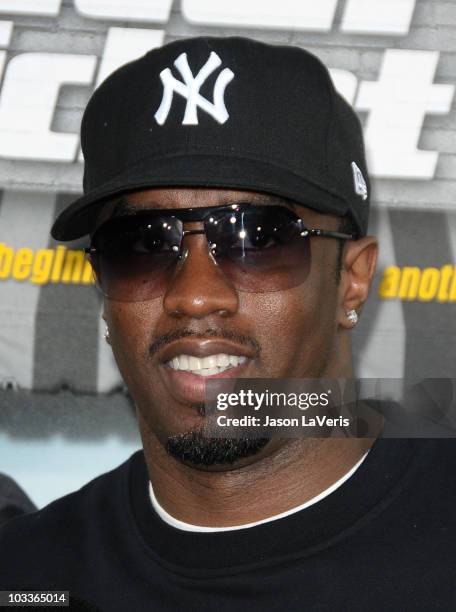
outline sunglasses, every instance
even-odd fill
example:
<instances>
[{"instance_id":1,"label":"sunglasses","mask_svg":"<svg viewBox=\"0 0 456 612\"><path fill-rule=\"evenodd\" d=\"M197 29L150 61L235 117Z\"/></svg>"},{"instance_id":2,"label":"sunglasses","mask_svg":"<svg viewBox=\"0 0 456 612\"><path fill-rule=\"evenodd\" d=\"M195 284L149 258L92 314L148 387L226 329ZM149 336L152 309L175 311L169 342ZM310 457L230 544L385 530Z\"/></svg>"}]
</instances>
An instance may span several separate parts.
<instances>
[{"instance_id":1,"label":"sunglasses","mask_svg":"<svg viewBox=\"0 0 456 612\"><path fill-rule=\"evenodd\" d=\"M205 233L211 258L236 290L248 292L273 292L298 286L307 279L311 260L310 237L321 237L348 240L356 239L357 235L321 229L308 229L298 215L284 206L244 203L232 205L182 209L151 209L113 218L105 222L93 235L90 247L86 249L93 268L97 284L102 293L110 299L129 302L144 301L159 297L165 293L173 277L184 262L188 251L183 244L186 236ZM184 229L185 222L201 222L204 226L200 229Z\"/></svg>"}]
</instances>

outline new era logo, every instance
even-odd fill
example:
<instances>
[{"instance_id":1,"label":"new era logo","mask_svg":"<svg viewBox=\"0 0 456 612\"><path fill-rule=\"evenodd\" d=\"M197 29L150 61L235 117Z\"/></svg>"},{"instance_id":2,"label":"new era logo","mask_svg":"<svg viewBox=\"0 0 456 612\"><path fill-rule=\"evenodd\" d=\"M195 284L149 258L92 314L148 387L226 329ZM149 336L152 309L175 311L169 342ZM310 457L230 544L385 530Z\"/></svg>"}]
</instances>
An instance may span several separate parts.
<instances>
[{"instance_id":1,"label":"new era logo","mask_svg":"<svg viewBox=\"0 0 456 612\"><path fill-rule=\"evenodd\" d=\"M354 184L355 193L360 196L364 200L366 200L368 196L367 184L361 171L354 161L351 164L353 174Z\"/></svg>"},{"instance_id":2,"label":"new era logo","mask_svg":"<svg viewBox=\"0 0 456 612\"><path fill-rule=\"evenodd\" d=\"M206 80L222 63L220 57L212 51L208 59L195 77L189 67L187 54L183 53L173 62L183 80L176 79L169 68L164 69L159 75L163 84L163 95L161 103L155 115L155 119L159 125L163 125L166 121L171 108L174 92L187 99L182 125L198 125L198 107L210 115L221 124L225 123L229 117L224 100L225 88L234 77L234 73L228 68L224 68L216 79L213 92L213 102L209 101L200 94L200 90Z\"/></svg>"}]
</instances>

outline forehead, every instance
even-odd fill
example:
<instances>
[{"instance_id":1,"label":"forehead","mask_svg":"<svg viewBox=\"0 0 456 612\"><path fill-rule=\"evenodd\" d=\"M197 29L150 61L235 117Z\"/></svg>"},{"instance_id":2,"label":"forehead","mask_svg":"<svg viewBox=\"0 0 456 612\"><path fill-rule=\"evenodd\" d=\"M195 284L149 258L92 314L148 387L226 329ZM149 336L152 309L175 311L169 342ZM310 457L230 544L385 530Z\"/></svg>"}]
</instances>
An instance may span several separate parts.
<instances>
[{"instance_id":1,"label":"forehead","mask_svg":"<svg viewBox=\"0 0 456 612\"><path fill-rule=\"evenodd\" d=\"M153 188L128 194L125 198L127 202L137 207L147 207L152 204L154 207L175 208L181 208L205 206L210 205L224 205L235 202L244 201L258 202L276 204L287 201L273 195L264 193L221 188L174 187L172 188Z\"/></svg>"},{"instance_id":2,"label":"forehead","mask_svg":"<svg viewBox=\"0 0 456 612\"><path fill-rule=\"evenodd\" d=\"M110 217L125 214L133 214L138 211L163 208L168 209L195 208L209 206L222 206L237 203L248 203L266 205L279 205L284 206L294 211L308 223L314 226L318 225L322 227L331 228L337 226L337 217L319 212L290 200L266 193L220 188L174 187L172 188L151 188L125 194L109 202L103 209L97 223L97 227Z\"/></svg>"}]
</instances>

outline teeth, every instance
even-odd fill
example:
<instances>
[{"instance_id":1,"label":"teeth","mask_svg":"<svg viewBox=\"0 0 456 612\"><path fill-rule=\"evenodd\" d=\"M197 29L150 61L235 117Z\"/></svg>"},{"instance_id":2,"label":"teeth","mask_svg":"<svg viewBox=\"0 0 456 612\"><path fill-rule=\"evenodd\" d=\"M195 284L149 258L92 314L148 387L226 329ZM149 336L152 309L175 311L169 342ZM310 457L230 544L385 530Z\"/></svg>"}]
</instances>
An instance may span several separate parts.
<instances>
[{"instance_id":1,"label":"teeth","mask_svg":"<svg viewBox=\"0 0 456 612\"><path fill-rule=\"evenodd\" d=\"M243 356L230 355L221 353L204 357L197 357L189 355L180 355L172 359L168 364L170 368L177 370L188 371L197 375L208 376L218 374L232 367L235 367L245 362L247 358Z\"/></svg>"},{"instance_id":2,"label":"teeth","mask_svg":"<svg viewBox=\"0 0 456 612\"><path fill-rule=\"evenodd\" d=\"M217 358L217 366L221 367L225 367L230 365L230 359L229 355L225 354L220 354L216 356Z\"/></svg>"},{"instance_id":3,"label":"teeth","mask_svg":"<svg viewBox=\"0 0 456 612\"><path fill-rule=\"evenodd\" d=\"M188 356L184 355L178 357L179 363L179 369L188 370L189 368L189 361Z\"/></svg>"},{"instance_id":4,"label":"teeth","mask_svg":"<svg viewBox=\"0 0 456 612\"><path fill-rule=\"evenodd\" d=\"M192 356L188 356L188 369L191 370L197 370L201 369L200 359L196 357ZM181 367L181 369L185 369L183 368Z\"/></svg>"},{"instance_id":5,"label":"teeth","mask_svg":"<svg viewBox=\"0 0 456 612\"><path fill-rule=\"evenodd\" d=\"M213 368L204 368L197 370L192 370L191 372L197 375L204 376L208 376L217 374L227 368L221 368L215 367Z\"/></svg>"}]
</instances>

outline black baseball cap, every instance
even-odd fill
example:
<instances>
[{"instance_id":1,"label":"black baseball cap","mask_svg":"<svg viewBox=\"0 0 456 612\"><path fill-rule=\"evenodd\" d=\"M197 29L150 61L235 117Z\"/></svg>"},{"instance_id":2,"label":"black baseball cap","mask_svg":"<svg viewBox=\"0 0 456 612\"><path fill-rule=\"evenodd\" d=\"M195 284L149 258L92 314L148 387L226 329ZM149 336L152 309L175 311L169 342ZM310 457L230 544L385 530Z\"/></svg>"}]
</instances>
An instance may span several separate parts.
<instances>
[{"instance_id":1,"label":"black baseball cap","mask_svg":"<svg viewBox=\"0 0 456 612\"><path fill-rule=\"evenodd\" d=\"M361 125L353 109L336 91L326 67L313 55L298 47L272 45L242 37L198 37L171 42L118 69L99 86L90 99L82 120L81 141L85 162L83 185L84 193L58 216L51 230L53 238L64 241L77 239L91 232L103 205L115 196L143 188L176 186L219 187L264 192L287 198L321 212L351 217L360 236L367 232L370 194Z\"/></svg>"}]
</instances>

